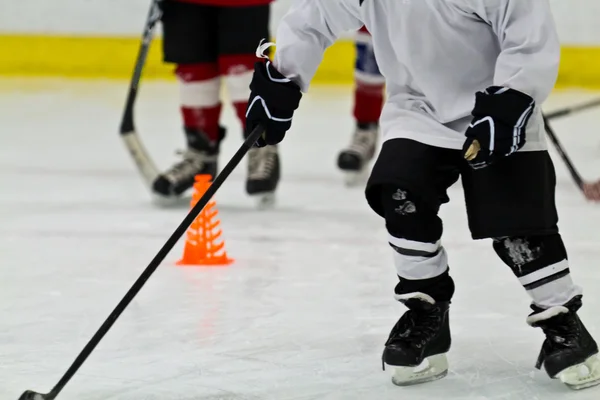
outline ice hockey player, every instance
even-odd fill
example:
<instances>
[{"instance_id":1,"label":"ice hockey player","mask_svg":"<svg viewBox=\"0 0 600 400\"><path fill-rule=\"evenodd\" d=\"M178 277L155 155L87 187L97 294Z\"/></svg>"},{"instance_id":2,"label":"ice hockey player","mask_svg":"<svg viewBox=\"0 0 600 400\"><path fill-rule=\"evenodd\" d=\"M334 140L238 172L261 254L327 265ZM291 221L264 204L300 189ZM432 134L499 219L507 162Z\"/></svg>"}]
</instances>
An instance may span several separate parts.
<instances>
[{"instance_id":1,"label":"ice hockey player","mask_svg":"<svg viewBox=\"0 0 600 400\"><path fill-rule=\"evenodd\" d=\"M220 95L223 82L242 126L247 121L245 116L255 55L256 45L261 39L269 36L270 0L162 0L163 13L164 61L176 64L175 73L179 81L181 109L187 148L183 153L183 159L161 174L153 184L154 192L160 196L171 197L178 196L191 187L197 174L216 174L220 143L225 135L225 129L219 126L222 105ZM276 145L252 149L249 154L246 189L250 195L257 195L261 201L270 202L279 180L279 158Z\"/></svg>"},{"instance_id":2,"label":"ice hockey player","mask_svg":"<svg viewBox=\"0 0 600 400\"><path fill-rule=\"evenodd\" d=\"M293 113L318 66L325 49L344 31L357 29L364 24L371 33L379 66L386 80L388 96L380 120L384 142L368 182L365 197L374 211L384 218L399 280L394 297L409 309L392 329L383 351L383 362L394 370L393 382L399 386L425 382L446 376L448 367L446 355L450 348L449 309L454 290L445 249L441 246L442 222L437 214L441 205L449 201L446 189L462 177L470 230L474 239L490 238L497 256L510 267L533 301L527 323L542 330L545 336L537 365L575 390L600 383L600 364L597 345L576 313L582 305L582 290L571 279L567 254L557 226L554 167L547 151L540 107L555 85L560 56L560 48L548 0L302 0L295 3L278 27L275 60L256 63L248 114L248 130L259 124L266 129L258 145L279 143L289 128Z\"/></svg>"},{"instance_id":3,"label":"ice hockey player","mask_svg":"<svg viewBox=\"0 0 600 400\"><path fill-rule=\"evenodd\" d=\"M379 120L384 102L385 80L380 71L375 58L371 36L364 26L357 33L355 44L356 49L354 95L354 107L353 111L356 127L349 146L343 149L338 156L337 166L346 174L346 182L350 187L362 182L360 178L368 171L368 165L374 156L378 142L379 130Z\"/></svg>"},{"instance_id":4,"label":"ice hockey player","mask_svg":"<svg viewBox=\"0 0 600 400\"><path fill-rule=\"evenodd\" d=\"M597 181L599 182L584 185L584 192L585 194L587 199L593 201L600 201L600 181Z\"/></svg>"}]
</instances>

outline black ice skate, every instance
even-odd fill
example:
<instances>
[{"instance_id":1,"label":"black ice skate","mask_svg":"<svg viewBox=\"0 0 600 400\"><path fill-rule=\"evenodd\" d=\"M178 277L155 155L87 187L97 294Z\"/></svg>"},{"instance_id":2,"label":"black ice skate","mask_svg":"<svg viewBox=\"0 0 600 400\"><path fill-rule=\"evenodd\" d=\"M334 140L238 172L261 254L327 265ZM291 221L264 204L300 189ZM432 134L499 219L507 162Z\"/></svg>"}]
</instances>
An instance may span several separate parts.
<instances>
[{"instance_id":1,"label":"black ice skate","mask_svg":"<svg viewBox=\"0 0 600 400\"><path fill-rule=\"evenodd\" d=\"M405 386L433 381L447 376L448 366L446 355L451 345L451 339L449 325L449 302L437 302L427 294L419 293L412 293L395 296L398 300L405 304L409 309L394 326L386 343L382 358L383 364L394 368L392 382L399 386Z\"/></svg>"},{"instance_id":2,"label":"black ice skate","mask_svg":"<svg viewBox=\"0 0 600 400\"><path fill-rule=\"evenodd\" d=\"M280 163L278 153L277 146L267 146L260 148L252 148L248 153L248 171L246 185L246 190L248 194L257 198L259 208L267 208L273 205L275 201L275 193L280 177Z\"/></svg>"},{"instance_id":3,"label":"black ice skate","mask_svg":"<svg viewBox=\"0 0 600 400\"><path fill-rule=\"evenodd\" d=\"M358 124L354 134L350 145L339 153L338 160L338 167L346 174L346 185L353 186L361 182L367 172L367 166L374 156L378 139L378 133L379 129L377 124Z\"/></svg>"},{"instance_id":4,"label":"black ice skate","mask_svg":"<svg viewBox=\"0 0 600 400\"><path fill-rule=\"evenodd\" d=\"M545 310L532 305L533 312L527 319L528 324L534 327L540 327L546 335L536 366L539 370L543 364L548 375L554 379L559 379L571 389L582 389L600 384L600 361L597 356L598 346L585 327L576 312L582 305L581 296L577 296L563 306L553 307Z\"/></svg>"},{"instance_id":5,"label":"black ice skate","mask_svg":"<svg viewBox=\"0 0 600 400\"><path fill-rule=\"evenodd\" d=\"M188 143L188 149L181 153L183 159L175 164L169 169L158 176L153 184L153 191L161 201L165 200L167 201L175 199L192 187L195 181L195 176L201 174L206 174L210 175L214 178L217 172L217 162L220 142L224 136L225 132L223 128L220 128L220 138L218 142L211 142L202 134L187 128L186 129L186 135Z\"/></svg>"}]
</instances>

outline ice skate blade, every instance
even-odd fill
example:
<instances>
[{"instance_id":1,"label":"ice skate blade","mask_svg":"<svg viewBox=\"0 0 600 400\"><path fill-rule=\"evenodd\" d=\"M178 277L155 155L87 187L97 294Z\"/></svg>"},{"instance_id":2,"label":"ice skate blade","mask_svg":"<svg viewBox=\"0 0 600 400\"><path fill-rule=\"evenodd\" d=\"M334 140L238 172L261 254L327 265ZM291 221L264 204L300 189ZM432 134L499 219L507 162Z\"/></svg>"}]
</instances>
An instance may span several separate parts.
<instances>
[{"instance_id":1,"label":"ice skate blade","mask_svg":"<svg viewBox=\"0 0 600 400\"><path fill-rule=\"evenodd\" d=\"M427 358L419 367L411 367L391 366L393 371L392 382L398 386L410 386L435 381L444 378L448 373L448 362L445 354L440 354Z\"/></svg>"},{"instance_id":2,"label":"ice skate blade","mask_svg":"<svg viewBox=\"0 0 600 400\"><path fill-rule=\"evenodd\" d=\"M275 192L267 192L263 193L251 195L255 200L257 209L262 210L267 210L275 208L276 201Z\"/></svg>"},{"instance_id":3,"label":"ice skate blade","mask_svg":"<svg viewBox=\"0 0 600 400\"><path fill-rule=\"evenodd\" d=\"M570 367L564 370L557 375L557 378L568 387L574 390L579 390L598 385L600 385L600 358L599 360L596 354L587 359L584 363ZM587 373L583 374L581 373L587 370Z\"/></svg>"}]
</instances>

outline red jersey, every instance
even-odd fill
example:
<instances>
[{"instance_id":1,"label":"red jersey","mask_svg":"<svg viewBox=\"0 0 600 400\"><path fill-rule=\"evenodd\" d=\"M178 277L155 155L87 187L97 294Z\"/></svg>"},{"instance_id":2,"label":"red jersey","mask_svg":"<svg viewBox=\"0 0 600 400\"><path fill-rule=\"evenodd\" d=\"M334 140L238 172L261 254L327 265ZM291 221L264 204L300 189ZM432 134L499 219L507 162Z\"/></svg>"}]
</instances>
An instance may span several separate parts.
<instances>
[{"instance_id":1,"label":"red jersey","mask_svg":"<svg viewBox=\"0 0 600 400\"><path fill-rule=\"evenodd\" d=\"M214 6L231 7L243 7L265 5L270 4L273 0L175 0L177 1L197 4Z\"/></svg>"}]
</instances>

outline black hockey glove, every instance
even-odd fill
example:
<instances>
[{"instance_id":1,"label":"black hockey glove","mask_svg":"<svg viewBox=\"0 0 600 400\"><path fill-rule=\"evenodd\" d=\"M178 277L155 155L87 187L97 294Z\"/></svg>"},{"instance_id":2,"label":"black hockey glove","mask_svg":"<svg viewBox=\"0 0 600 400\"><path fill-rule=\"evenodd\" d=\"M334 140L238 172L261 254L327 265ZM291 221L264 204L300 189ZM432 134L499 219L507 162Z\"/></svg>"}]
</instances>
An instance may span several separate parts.
<instances>
[{"instance_id":1,"label":"black hockey glove","mask_svg":"<svg viewBox=\"0 0 600 400\"><path fill-rule=\"evenodd\" d=\"M260 125L265 128L265 132L255 145L259 147L276 144L282 141L286 132L290 129L294 112L298 107L302 94L299 86L279 73L269 61L265 62L262 61L255 63L255 71L250 86L251 91L246 116L246 135L249 135L256 126Z\"/></svg>"},{"instance_id":2,"label":"black hockey glove","mask_svg":"<svg viewBox=\"0 0 600 400\"><path fill-rule=\"evenodd\" d=\"M465 134L467 138L463 147L463 155L473 169L477 169L486 167L501 158L511 155L524 146L526 139L526 127L535 106L535 101L525 93L509 88L493 86L476 94L476 101L472 114L474 118Z\"/></svg>"}]
</instances>

